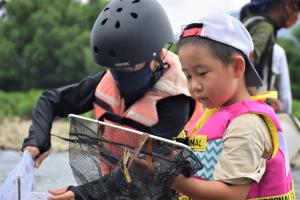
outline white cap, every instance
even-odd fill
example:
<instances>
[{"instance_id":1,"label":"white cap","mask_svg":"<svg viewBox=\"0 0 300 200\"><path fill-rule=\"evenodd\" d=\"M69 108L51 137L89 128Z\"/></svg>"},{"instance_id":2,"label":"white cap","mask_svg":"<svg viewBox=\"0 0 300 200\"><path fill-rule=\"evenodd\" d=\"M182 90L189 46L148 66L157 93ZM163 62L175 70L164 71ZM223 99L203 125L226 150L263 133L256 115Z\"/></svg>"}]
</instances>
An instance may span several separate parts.
<instances>
[{"instance_id":1,"label":"white cap","mask_svg":"<svg viewBox=\"0 0 300 200\"><path fill-rule=\"evenodd\" d=\"M214 14L202 18L190 24L198 24L197 28L188 28L184 29L180 37L180 39L193 36L198 36L210 39L215 41L232 47L242 52L244 56L246 63L246 70L245 77L247 86L256 86L254 87L262 86L262 81L260 77L249 59L251 57L254 50L254 46L250 35L246 28L242 24L239 20L227 14Z\"/></svg>"}]
</instances>

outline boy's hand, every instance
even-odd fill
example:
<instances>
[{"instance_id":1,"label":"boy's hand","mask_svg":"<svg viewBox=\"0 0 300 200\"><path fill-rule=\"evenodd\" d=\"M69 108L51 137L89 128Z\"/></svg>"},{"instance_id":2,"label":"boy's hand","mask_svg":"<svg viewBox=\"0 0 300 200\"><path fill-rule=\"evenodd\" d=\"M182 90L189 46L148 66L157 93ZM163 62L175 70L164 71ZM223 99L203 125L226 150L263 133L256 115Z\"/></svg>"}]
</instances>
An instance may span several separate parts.
<instances>
[{"instance_id":1,"label":"boy's hand","mask_svg":"<svg viewBox=\"0 0 300 200\"><path fill-rule=\"evenodd\" d=\"M33 146L26 146L24 150L26 149L29 150L30 154L31 152L32 157L35 162L35 167L38 168L41 164L44 159L49 155L49 150L41 154L40 153L39 149L37 147Z\"/></svg>"},{"instance_id":2,"label":"boy's hand","mask_svg":"<svg viewBox=\"0 0 300 200\"><path fill-rule=\"evenodd\" d=\"M52 196L48 197L48 200L75 200L75 194L71 191L67 191L67 187L63 187L65 188L55 189L49 189L48 192L54 196Z\"/></svg>"}]
</instances>

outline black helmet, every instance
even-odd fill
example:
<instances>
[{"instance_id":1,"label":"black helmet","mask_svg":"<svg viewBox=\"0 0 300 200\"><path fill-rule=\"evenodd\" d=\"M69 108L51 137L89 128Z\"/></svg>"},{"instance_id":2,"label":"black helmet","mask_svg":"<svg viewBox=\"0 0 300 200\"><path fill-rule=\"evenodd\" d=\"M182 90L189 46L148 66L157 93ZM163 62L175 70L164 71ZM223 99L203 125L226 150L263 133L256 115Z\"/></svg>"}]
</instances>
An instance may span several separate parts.
<instances>
[{"instance_id":1,"label":"black helmet","mask_svg":"<svg viewBox=\"0 0 300 200\"><path fill-rule=\"evenodd\" d=\"M122 67L133 66L140 63L151 60L156 55L160 55L161 50L166 43L173 41L173 32L168 17L159 3L155 0L112 0L102 11L98 17L93 27L91 37L91 45L93 52L94 59L97 64L108 67Z\"/></svg>"},{"instance_id":2,"label":"black helmet","mask_svg":"<svg viewBox=\"0 0 300 200\"><path fill-rule=\"evenodd\" d=\"M258 6L267 4L273 0L251 0L251 3L249 3L253 6Z\"/></svg>"}]
</instances>

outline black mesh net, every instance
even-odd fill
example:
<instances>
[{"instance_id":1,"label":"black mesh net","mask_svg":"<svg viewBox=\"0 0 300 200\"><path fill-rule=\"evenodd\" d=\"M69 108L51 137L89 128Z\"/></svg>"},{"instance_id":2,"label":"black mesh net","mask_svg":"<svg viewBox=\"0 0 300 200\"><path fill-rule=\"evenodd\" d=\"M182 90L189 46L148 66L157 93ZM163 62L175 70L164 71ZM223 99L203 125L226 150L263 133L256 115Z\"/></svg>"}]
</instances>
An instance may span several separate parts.
<instances>
[{"instance_id":1,"label":"black mesh net","mask_svg":"<svg viewBox=\"0 0 300 200\"><path fill-rule=\"evenodd\" d=\"M201 169L202 165L190 149L185 145L129 129L81 117L75 115L71 115L70 133L69 140L69 153L70 165L73 171L74 176L79 186L73 190L88 198L85 199L176 199L176 193L168 187L174 177L179 174L189 176Z\"/></svg>"}]
</instances>

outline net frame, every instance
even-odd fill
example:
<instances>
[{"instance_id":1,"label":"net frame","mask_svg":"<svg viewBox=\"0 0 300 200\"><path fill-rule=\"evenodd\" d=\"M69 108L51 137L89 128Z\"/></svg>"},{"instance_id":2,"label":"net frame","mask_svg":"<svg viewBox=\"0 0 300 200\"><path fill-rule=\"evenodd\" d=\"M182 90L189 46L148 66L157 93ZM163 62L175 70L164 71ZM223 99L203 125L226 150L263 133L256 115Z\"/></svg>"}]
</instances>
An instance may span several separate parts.
<instances>
[{"instance_id":1,"label":"net frame","mask_svg":"<svg viewBox=\"0 0 300 200\"><path fill-rule=\"evenodd\" d=\"M162 197L156 194L163 193L168 190L167 197L174 196L174 191L168 188L167 183L170 177L185 171L187 162L186 158L195 163L195 167L188 165L189 171L195 173L195 169L199 170L202 166L190 147L184 144L140 131L101 121L96 120L73 114L67 116L71 119L70 128L69 142L69 156L70 164L73 174L78 185L82 185L81 189L83 189L86 195L92 194L103 199L119 199L120 195L128 199L147 199L145 196L149 197L148 199L161 199ZM137 136L138 142L131 146L125 142L110 140L106 140L104 136L105 132L112 130L121 131L132 136ZM121 149L121 154L116 153L103 146L110 145ZM109 173L105 173L101 164L109 164L110 169ZM111 196L102 196L108 194L115 194L114 198ZM119 185L119 190L115 191L116 185ZM94 137L89 137L88 131ZM75 151L71 152L72 147ZM130 196L134 193L134 197Z\"/></svg>"},{"instance_id":2,"label":"net frame","mask_svg":"<svg viewBox=\"0 0 300 200\"><path fill-rule=\"evenodd\" d=\"M144 134L148 134L151 139L160 141L161 142L184 148L189 151L192 152L192 149L188 146L184 144L171 140L167 139L157 136L143 132L136 130L124 127L118 125L112 124L106 122L100 121L93 119L89 118L74 114L69 114L68 117L69 119L75 118L84 120L96 123L98 123L101 125L110 127L122 130L136 134L139 136L143 136Z\"/></svg>"}]
</instances>

